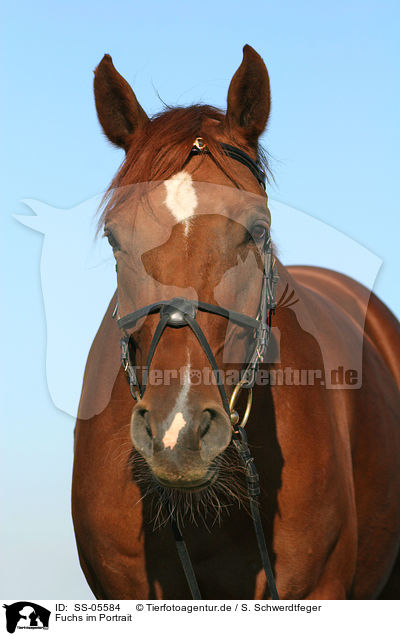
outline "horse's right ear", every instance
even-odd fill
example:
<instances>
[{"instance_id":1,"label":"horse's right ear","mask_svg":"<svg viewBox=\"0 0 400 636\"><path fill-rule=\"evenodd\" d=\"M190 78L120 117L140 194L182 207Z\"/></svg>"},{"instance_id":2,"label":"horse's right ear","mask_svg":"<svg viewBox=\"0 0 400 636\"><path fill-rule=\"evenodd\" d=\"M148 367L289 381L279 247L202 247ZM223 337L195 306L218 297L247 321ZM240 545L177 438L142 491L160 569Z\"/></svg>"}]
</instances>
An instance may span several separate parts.
<instances>
[{"instance_id":1,"label":"horse's right ear","mask_svg":"<svg viewBox=\"0 0 400 636\"><path fill-rule=\"evenodd\" d=\"M113 64L111 56L106 54L95 70L94 89L96 107L99 120L105 134L111 142L127 151L136 131L147 123L148 117L138 102L132 89L123 77L118 73Z\"/></svg>"}]
</instances>

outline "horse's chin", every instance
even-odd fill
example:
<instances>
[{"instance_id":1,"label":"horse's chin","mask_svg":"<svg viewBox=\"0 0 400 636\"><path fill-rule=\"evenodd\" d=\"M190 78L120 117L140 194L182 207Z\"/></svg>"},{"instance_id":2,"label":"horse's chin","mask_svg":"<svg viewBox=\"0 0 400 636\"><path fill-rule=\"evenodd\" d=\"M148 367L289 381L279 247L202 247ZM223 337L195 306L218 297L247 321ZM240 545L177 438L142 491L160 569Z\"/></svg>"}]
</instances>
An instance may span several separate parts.
<instances>
[{"instance_id":1,"label":"horse's chin","mask_svg":"<svg viewBox=\"0 0 400 636\"><path fill-rule=\"evenodd\" d=\"M183 477L175 480L164 479L158 476L153 473L154 477L158 484L164 488L171 489L177 491L194 493L202 491L213 485L216 481L218 477L218 471L215 467L209 469L203 478L195 480L188 480Z\"/></svg>"}]
</instances>

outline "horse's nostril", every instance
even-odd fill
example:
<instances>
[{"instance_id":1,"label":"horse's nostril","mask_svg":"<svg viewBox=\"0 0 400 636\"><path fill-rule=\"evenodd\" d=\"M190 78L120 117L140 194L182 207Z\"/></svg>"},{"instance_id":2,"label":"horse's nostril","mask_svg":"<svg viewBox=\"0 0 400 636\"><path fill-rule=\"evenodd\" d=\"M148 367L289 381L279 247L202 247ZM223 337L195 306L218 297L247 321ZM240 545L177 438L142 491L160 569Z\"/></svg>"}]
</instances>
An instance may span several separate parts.
<instances>
[{"instance_id":1,"label":"horse's nostril","mask_svg":"<svg viewBox=\"0 0 400 636\"><path fill-rule=\"evenodd\" d=\"M147 434L150 439L153 439L153 435L150 424L148 420L148 410L144 409L140 409L138 413L138 414L145 422L145 430Z\"/></svg>"},{"instance_id":2,"label":"horse's nostril","mask_svg":"<svg viewBox=\"0 0 400 636\"><path fill-rule=\"evenodd\" d=\"M202 410L200 423L197 429L197 433L195 442L200 453L203 461L211 461L226 448L230 441L232 434L232 427L229 419L224 411L220 408L211 406Z\"/></svg>"},{"instance_id":3,"label":"horse's nostril","mask_svg":"<svg viewBox=\"0 0 400 636\"><path fill-rule=\"evenodd\" d=\"M210 428L210 422L206 422L206 423L200 425L200 431L199 429L200 437L201 438L202 438L206 435Z\"/></svg>"},{"instance_id":4,"label":"horse's nostril","mask_svg":"<svg viewBox=\"0 0 400 636\"><path fill-rule=\"evenodd\" d=\"M207 409L203 412L202 417L202 419L199 428L199 435L200 439L204 437L206 435L210 428L211 420L212 420L214 416L213 412L209 409Z\"/></svg>"}]
</instances>

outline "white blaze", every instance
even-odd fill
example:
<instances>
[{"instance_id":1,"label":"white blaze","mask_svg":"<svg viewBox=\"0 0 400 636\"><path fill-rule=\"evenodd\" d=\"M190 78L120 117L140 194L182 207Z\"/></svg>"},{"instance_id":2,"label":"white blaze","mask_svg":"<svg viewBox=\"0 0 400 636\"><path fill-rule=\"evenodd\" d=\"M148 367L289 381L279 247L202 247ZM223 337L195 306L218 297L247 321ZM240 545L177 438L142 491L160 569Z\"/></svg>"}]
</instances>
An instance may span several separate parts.
<instances>
[{"instance_id":1,"label":"white blaze","mask_svg":"<svg viewBox=\"0 0 400 636\"><path fill-rule=\"evenodd\" d=\"M179 412L175 414L175 415L170 426L164 434L163 441L165 448L173 449L177 442L179 434L182 429L187 424L183 416L183 413Z\"/></svg>"},{"instance_id":2,"label":"white blaze","mask_svg":"<svg viewBox=\"0 0 400 636\"><path fill-rule=\"evenodd\" d=\"M198 201L191 175L185 171L181 171L165 182L165 185L167 193L165 203L168 208L178 222L187 221L193 215L198 204ZM187 236L188 228L188 223L185 223L185 233Z\"/></svg>"},{"instance_id":3,"label":"white blaze","mask_svg":"<svg viewBox=\"0 0 400 636\"><path fill-rule=\"evenodd\" d=\"M188 394L190 389L190 357L188 353L188 363L185 369L185 373L184 377L183 386L179 394L172 413L174 413L171 423L165 432L162 441L165 447L168 448L173 449L177 442L180 431L185 427L187 423L183 415L186 406Z\"/></svg>"}]
</instances>

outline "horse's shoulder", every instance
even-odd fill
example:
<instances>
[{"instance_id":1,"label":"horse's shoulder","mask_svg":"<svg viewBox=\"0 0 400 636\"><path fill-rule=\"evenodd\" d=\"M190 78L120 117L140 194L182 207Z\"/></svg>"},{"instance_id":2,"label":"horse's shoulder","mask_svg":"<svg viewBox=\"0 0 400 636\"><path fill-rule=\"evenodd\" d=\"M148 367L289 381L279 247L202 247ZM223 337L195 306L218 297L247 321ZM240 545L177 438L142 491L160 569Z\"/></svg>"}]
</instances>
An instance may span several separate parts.
<instances>
[{"instance_id":1,"label":"horse's shoulder","mask_svg":"<svg viewBox=\"0 0 400 636\"><path fill-rule=\"evenodd\" d=\"M373 292L357 281L341 273L328 269L310 266L291 266L287 269L291 277L303 288L312 292L322 299L329 299L337 308L338 314L346 314L363 329L366 338L380 353L396 381L396 383L400 388L400 323L392 313Z\"/></svg>"}]
</instances>

